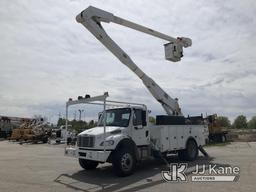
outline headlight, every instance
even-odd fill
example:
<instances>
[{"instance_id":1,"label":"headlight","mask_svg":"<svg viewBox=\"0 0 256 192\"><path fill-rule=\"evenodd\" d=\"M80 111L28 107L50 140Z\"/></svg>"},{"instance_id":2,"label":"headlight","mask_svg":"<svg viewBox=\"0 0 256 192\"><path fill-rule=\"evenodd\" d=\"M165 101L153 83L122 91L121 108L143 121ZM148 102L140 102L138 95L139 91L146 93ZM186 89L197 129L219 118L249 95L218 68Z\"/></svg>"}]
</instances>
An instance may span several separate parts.
<instances>
[{"instance_id":1,"label":"headlight","mask_svg":"<svg viewBox=\"0 0 256 192\"><path fill-rule=\"evenodd\" d=\"M106 141L105 142L105 146L110 146L114 144L114 141L112 140L108 140ZM100 146L103 146L104 145L104 141L100 143Z\"/></svg>"}]
</instances>

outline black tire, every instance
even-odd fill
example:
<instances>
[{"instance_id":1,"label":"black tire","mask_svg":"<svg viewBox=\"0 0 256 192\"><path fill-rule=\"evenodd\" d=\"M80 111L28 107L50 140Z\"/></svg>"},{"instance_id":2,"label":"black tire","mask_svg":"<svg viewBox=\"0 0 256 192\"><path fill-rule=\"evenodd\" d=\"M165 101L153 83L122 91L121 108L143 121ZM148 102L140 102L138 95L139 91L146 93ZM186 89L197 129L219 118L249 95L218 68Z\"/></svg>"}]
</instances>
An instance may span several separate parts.
<instances>
[{"instance_id":1,"label":"black tire","mask_svg":"<svg viewBox=\"0 0 256 192\"><path fill-rule=\"evenodd\" d=\"M114 170L116 175L122 177L128 176L134 173L134 172L136 165L136 160L134 152L131 150L126 149L128 148L121 148L114 152L113 156L113 160L112 162Z\"/></svg>"},{"instance_id":2,"label":"black tire","mask_svg":"<svg viewBox=\"0 0 256 192\"><path fill-rule=\"evenodd\" d=\"M185 150L182 150L178 152L178 155L181 160L194 161L196 158L197 160L198 154L198 147L196 141L193 139L189 139L187 143L186 148Z\"/></svg>"},{"instance_id":3,"label":"black tire","mask_svg":"<svg viewBox=\"0 0 256 192\"><path fill-rule=\"evenodd\" d=\"M79 163L82 168L86 170L92 170L97 168L95 167L97 167L99 163L96 161L88 160L84 159L80 159L79 157Z\"/></svg>"}]
</instances>

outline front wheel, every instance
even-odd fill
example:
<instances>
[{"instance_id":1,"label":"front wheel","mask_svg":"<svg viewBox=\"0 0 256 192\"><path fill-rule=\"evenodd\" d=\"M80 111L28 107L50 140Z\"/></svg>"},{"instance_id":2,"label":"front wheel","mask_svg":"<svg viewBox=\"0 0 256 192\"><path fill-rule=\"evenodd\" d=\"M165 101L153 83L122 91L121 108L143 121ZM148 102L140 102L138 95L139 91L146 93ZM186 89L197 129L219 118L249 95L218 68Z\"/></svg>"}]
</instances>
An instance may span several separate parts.
<instances>
[{"instance_id":1,"label":"front wheel","mask_svg":"<svg viewBox=\"0 0 256 192\"><path fill-rule=\"evenodd\" d=\"M79 163L80 165L83 169L88 170L96 169L97 165L98 167L98 163L99 162L90 160L82 159L79 158Z\"/></svg>"},{"instance_id":2,"label":"front wheel","mask_svg":"<svg viewBox=\"0 0 256 192\"><path fill-rule=\"evenodd\" d=\"M135 155L132 151L125 149L120 149L114 153L113 160L113 164L114 170L117 176L121 176L122 177L127 176L133 174L136 164Z\"/></svg>"}]
</instances>

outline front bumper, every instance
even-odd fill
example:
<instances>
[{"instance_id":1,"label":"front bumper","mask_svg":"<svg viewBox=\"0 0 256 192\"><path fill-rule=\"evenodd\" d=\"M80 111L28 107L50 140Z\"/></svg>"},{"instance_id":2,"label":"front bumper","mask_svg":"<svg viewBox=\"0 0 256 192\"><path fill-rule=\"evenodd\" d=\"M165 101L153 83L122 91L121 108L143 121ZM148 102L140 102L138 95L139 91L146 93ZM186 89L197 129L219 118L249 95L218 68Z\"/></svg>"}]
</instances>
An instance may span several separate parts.
<instances>
[{"instance_id":1,"label":"front bumper","mask_svg":"<svg viewBox=\"0 0 256 192\"><path fill-rule=\"evenodd\" d=\"M66 147L65 150L65 155L71 157L90 160L101 162L106 162L111 152L112 151L105 151L105 152L102 150L90 150L82 149L82 150L77 148L71 147Z\"/></svg>"}]
</instances>

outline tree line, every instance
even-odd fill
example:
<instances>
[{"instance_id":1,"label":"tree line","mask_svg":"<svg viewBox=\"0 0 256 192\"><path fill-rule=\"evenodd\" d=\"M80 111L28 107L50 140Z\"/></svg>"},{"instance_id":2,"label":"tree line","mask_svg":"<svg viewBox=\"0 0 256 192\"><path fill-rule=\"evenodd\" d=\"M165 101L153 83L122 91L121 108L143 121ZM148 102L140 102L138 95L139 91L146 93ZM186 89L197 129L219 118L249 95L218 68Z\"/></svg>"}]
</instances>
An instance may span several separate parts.
<instances>
[{"instance_id":1,"label":"tree line","mask_svg":"<svg viewBox=\"0 0 256 192\"><path fill-rule=\"evenodd\" d=\"M219 121L220 126L229 128L238 129L256 129L256 116L254 116L248 121L246 117L247 116L242 115L238 115L234 120L232 124L228 117L224 116L218 116L217 118L218 123Z\"/></svg>"},{"instance_id":2,"label":"tree line","mask_svg":"<svg viewBox=\"0 0 256 192\"><path fill-rule=\"evenodd\" d=\"M71 125L74 130L78 132L78 133L83 131L83 130L91 128L97 126L97 122L93 120L86 122L88 121L77 120L73 119L72 121L68 120L68 125ZM57 123L57 127L60 127L61 125L65 125L66 121L64 118L59 118Z\"/></svg>"},{"instance_id":3,"label":"tree line","mask_svg":"<svg viewBox=\"0 0 256 192\"><path fill-rule=\"evenodd\" d=\"M224 116L219 116L218 115L217 120L220 126L229 128L238 129L256 129L256 116L254 116L248 121L245 115L238 115L234 120L232 124L228 117ZM93 120L86 122L87 121L77 120L73 119L75 120L68 121L68 125L72 125L72 129L77 130L75 131L80 132L86 129L88 129L97 126L97 122ZM60 117L57 123L57 126L65 125L65 119ZM149 121L153 123L155 123L155 118L153 117L149 117Z\"/></svg>"}]
</instances>

